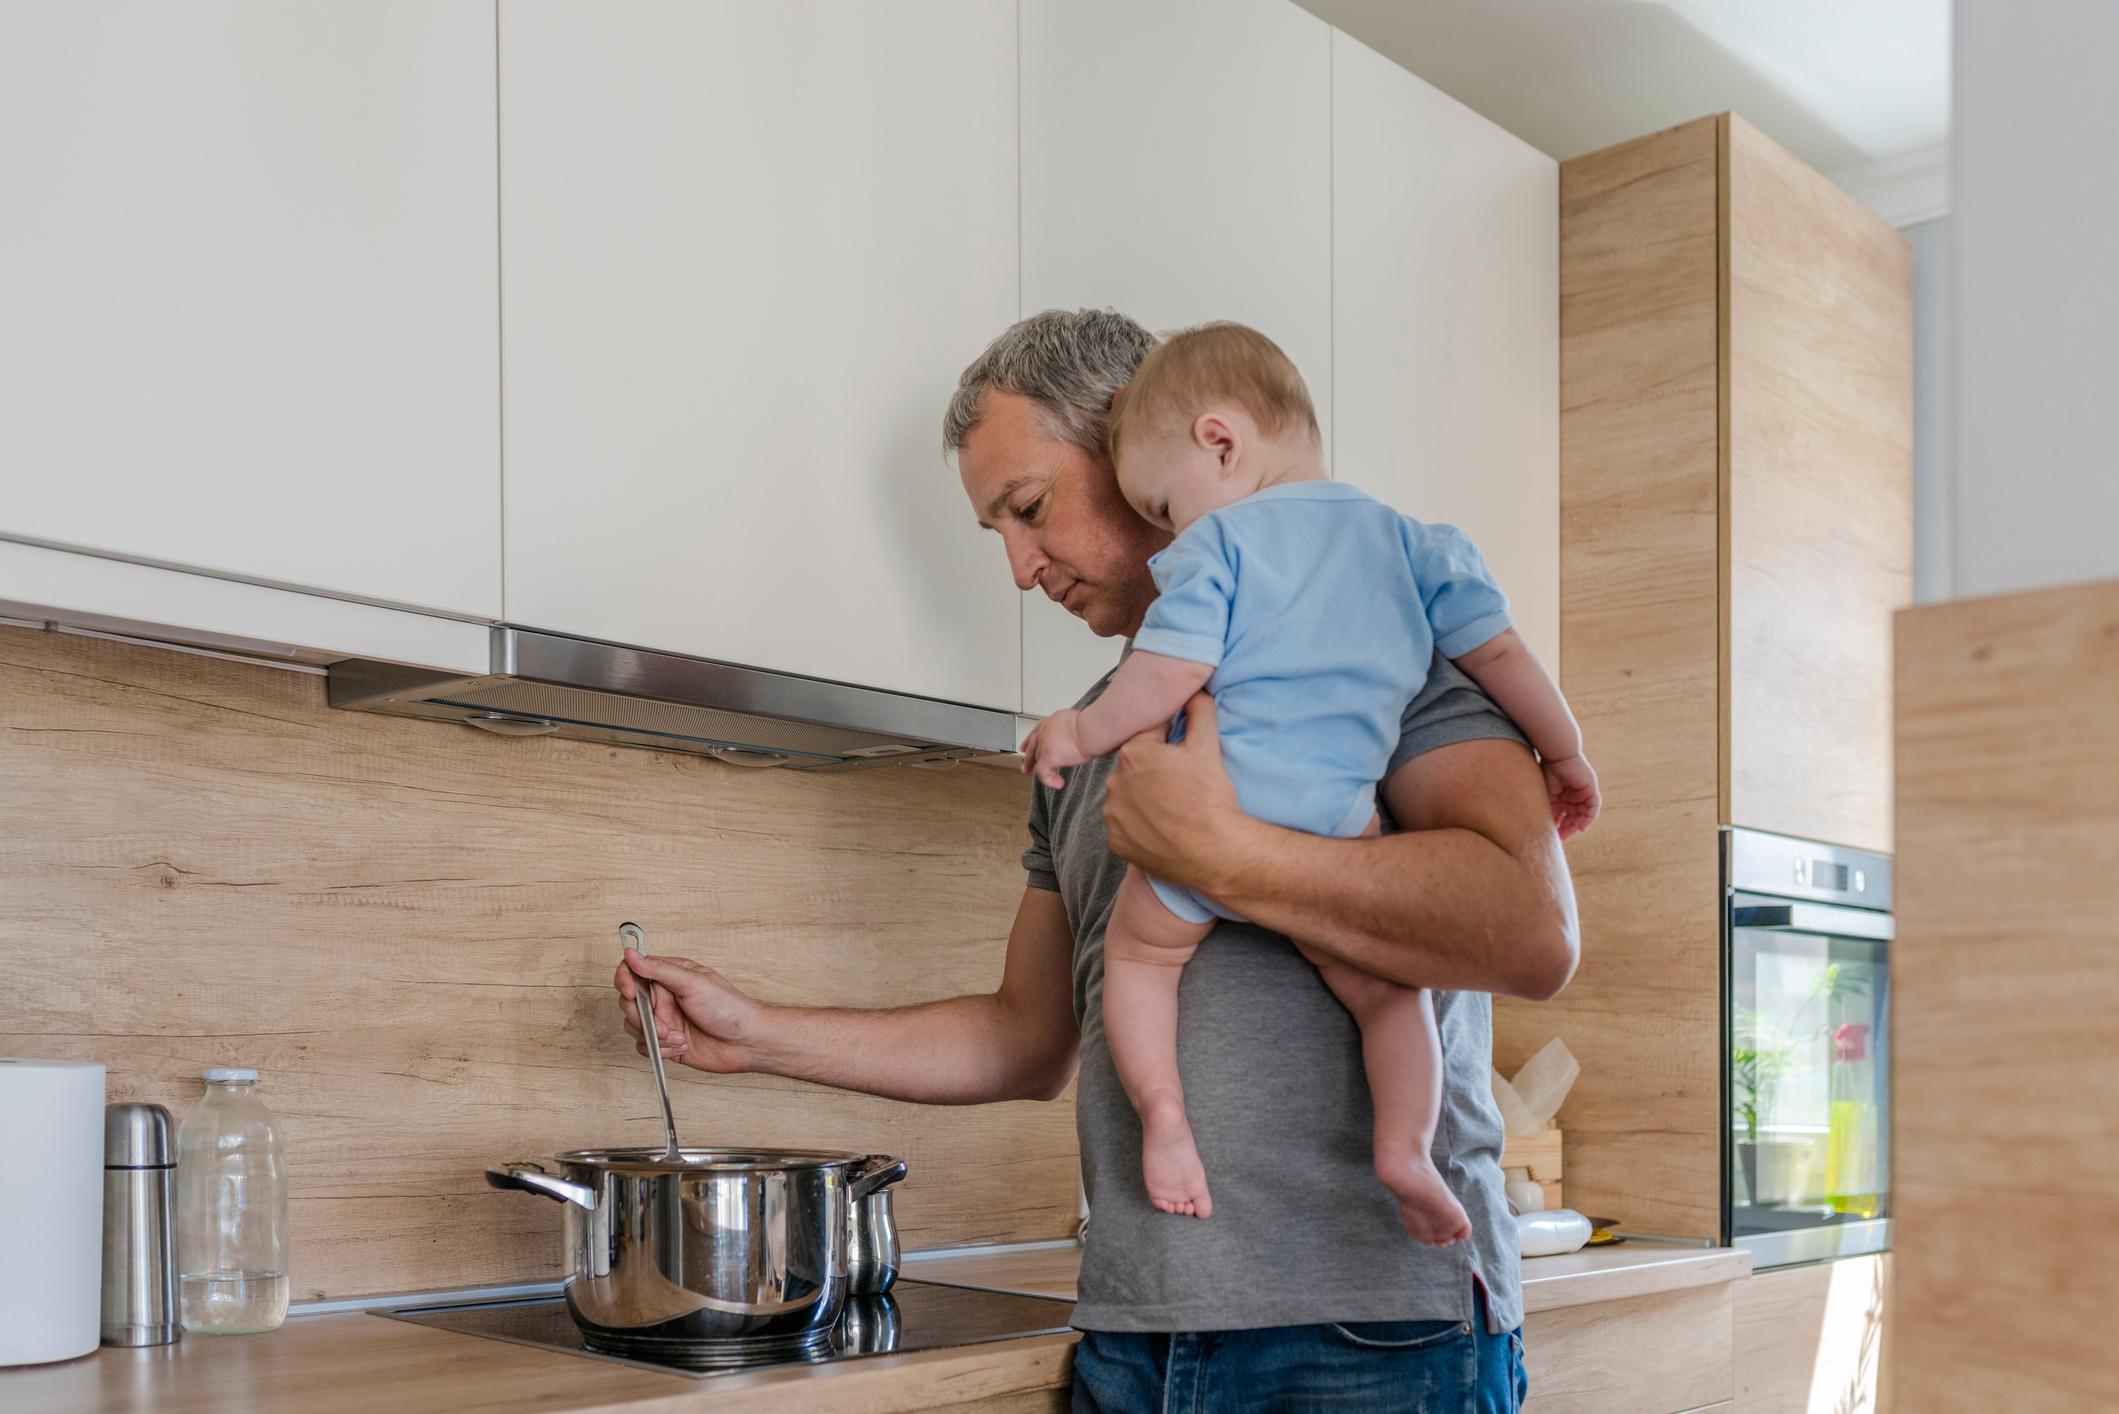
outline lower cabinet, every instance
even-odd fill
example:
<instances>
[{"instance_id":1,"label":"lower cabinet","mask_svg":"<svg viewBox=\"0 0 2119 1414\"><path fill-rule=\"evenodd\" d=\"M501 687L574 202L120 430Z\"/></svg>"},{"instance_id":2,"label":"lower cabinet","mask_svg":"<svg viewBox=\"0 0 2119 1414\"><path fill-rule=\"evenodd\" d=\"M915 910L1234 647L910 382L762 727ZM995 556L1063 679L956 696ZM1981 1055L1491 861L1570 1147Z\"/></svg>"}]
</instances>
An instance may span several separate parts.
<instances>
[{"instance_id":1,"label":"lower cabinet","mask_svg":"<svg viewBox=\"0 0 2119 1414\"><path fill-rule=\"evenodd\" d=\"M1890 1331L1890 1254L1880 1254L1762 1273L1735 1284L1735 1414L1833 1414L1853 1410L1888 1412L1894 1404L1883 1375Z\"/></svg>"},{"instance_id":2,"label":"lower cabinet","mask_svg":"<svg viewBox=\"0 0 2119 1414\"><path fill-rule=\"evenodd\" d=\"M1524 1323L1525 1358L1530 1390L1524 1414L1688 1414L1695 1410L1726 1409L1734 1388L1732 1349L1732 1293L1745 1285L1742 1280L1531 1312Z\"/></svg>"}]
</instances>

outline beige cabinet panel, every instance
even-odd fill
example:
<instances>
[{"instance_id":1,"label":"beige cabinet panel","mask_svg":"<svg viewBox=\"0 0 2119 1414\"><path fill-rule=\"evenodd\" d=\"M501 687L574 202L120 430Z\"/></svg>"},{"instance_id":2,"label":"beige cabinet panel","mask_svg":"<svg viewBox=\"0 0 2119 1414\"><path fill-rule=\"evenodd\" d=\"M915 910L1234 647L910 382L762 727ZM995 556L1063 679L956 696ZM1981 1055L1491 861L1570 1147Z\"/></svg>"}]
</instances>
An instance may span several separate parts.
<instances>
[{"instance_id":1,"label":"beige cabinet panel","mask_svg":"<svg viewBox=\"0 0 2119 1414\"><path fill-rule=\"evenodd\" d=\"M0 306L0 536L224 576L484 619L501 610L494 9L482 0L297 0L195 0L184 5L20 3L0 11Z\"/></svg>"},{"instance_id":2,"label":"beige cabinet panel","mask_svg":"<svg viewBox=\"0 0 2119 1414\"><path fill-rule=\"evenodd\" d=\"M1551 671L1559 672L1559 448L1558 167L1554 161L1358 41L1332 34L1333 266L1333 473L1422 520L1457 524L1474 538L1510 602L1516 626Z\"/></svg>"},{"instance_id":3,"label":"beige cabinet panel","mask_svg":"<svg viewBox=\"0 0 2119 1414\"><path fill-rule=\"evenodd\" d=\"M1332 306L1330 29L1286 0L1025 0L1021 7L1022 309L1114 307L1158 331L1213 319L1234 319L1257 327L1280 344L1303 372L1329 440L1332 402ZM1034 592L1024 611L1024 711L1041 714L1069 704L1117 660L1118 648Z\"/></svg>"},{"instance_id":4,"label":"beige cabinet panel","mask_svg":"<svg viewBox=\"0 0 2119 1414\"><path fill-rule=\"evenodd\" d=\"M1019 706L1019 612L1000 552L976 521L940 451L940 419L961 367L1016 316L1016 23L1013 7L978 0L594 6L503 0L501 34L508 620L525 625L1005 709Z\"/></svg>"}]
</instances>

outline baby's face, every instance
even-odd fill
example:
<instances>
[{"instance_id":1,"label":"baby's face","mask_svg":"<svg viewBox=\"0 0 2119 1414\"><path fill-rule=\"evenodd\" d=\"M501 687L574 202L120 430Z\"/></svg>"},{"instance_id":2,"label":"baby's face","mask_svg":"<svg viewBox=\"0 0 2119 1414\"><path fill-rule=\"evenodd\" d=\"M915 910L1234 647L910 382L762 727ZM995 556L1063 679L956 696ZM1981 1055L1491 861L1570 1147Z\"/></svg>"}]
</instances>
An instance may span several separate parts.
<instances>
[{"instance_id":1,"label":"baby's face","mask_svg":"<svg viewBox=\"0 0 2119 1414\"><path fill-rule=\"evenodd\" d=\"M1258 488L1241 455L1232 455L1230 446L1200 432L1195 428L1137 436L1125 443L1115 462L1116 478L1128 502L1143 519L1163 529L1179 533L1204 514L1242 499ZM1244 430L1255 437L1255 427Z\"/></svg>"}]
</instances>

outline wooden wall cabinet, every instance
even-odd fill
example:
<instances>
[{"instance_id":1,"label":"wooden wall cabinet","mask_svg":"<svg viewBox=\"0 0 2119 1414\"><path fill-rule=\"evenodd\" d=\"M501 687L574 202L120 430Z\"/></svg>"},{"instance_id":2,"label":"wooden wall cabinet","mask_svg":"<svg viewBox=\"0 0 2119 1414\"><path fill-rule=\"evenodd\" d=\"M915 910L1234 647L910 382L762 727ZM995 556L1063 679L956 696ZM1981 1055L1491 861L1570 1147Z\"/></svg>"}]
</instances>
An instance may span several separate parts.
<instances>
[{"instance_id":1,"label":"wooden wall cabinet","mask_svg":"<svg viewBox=\"0 0 2119 1414\"><path fill-rule=\"evenodd\" d=\"M2119 691L2119 580L2007 596L1925 605L1898 616L1898 931L1893 976L1899 1082L1894 1119L1898 1309L1895 1378L1903 1407L1918 1414L2043 1414L2119 1408L2119 1358L2114 1355L2109 1314L2119 1306L2119 1268L2100 1216L2108 1210L2119 1099L2119 969L2113 964L2119 897L2119 742L2110 728Z\"/></svg>"},{"instance_id":2,"label":"wooden wall cabinet","mask_svg":"<svg viewBox=\"0 0 2119 1414\"><path fill-rule=\"evenodd\" d=\"M1850 1411L1888 1411L1893 1405L1886 1375L1889 1353L1892 1253L1883 1253L1760 1273L1734 1284L1735 1414L1846 1414Z\"/></svg>"},{"instance_id":3,"label":"wooden wall cabinet","mask_svg":"<svg viewBox=\"0 0 2119 1414\"><path fill-rule=\"evenodd\" d=\"M1564 1114L1570 1202L1647 1232L1718 1239L1722 1154L1719 825L1727 823L1889 852L1890 617L1911 595L1911 269L1905 238L1739 118L1722 114L1571 160L1560 167L1561 409L1561 676L1607 796L1604 819L1570 846L1584 944L1578 978L1552 1003L1496 1003L1496 1061L1507 1070L1558 1033L1584 1069Z\"/></svg>"}]
</instances>

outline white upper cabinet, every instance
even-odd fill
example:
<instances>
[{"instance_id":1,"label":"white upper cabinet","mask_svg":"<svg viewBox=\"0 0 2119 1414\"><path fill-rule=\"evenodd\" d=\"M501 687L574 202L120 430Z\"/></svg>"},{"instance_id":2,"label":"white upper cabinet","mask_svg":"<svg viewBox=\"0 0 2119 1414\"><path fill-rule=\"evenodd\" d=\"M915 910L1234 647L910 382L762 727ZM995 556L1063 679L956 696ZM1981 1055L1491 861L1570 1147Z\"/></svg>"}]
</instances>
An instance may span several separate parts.
<instances>
[{"instance_id":1,"label":"white upper cabinet","mask_svg":"<svg viewBox=\"0 0 2119 1414\"><path fill-rule=\"evenodd\" d=\"M0 536L481 619L500 612L500 573L494 9L482 0L233 0L75 5L52 1L0 7L0 13Z\"/></svg>"},{"instance_id":2,"label":"white upper cabinet","mask_svg":"<svg viewBox=\"0 0 2119 1414\"><path fill-rule=\"evenodd\" d=\"M1333 474L1424 520L1457 524L1475 539L1511 603L1517 628L1558 677L1558 424L1557 163L1360 43L1333 33Z\"/></svg>"},{"instance_id":3,"label":"white upper cabinet","mask_svg":"<svg viewBox=\"0 0 2119 1414\"><path fill-rule=\"evenodd\" d=\"M961 368L1018 315L1015 7L986 0L828 0L608 6L504 0L500 9L507 618L511 623L982 705L1019 705L1020 617L1005 565L940 452L940 420Z\"/></svg>"},{"instance_id":4,"label":"white upper cabinet","mask_svg":"<svg viewBox=\"0 0 2119 1414\"><path fill-rule=\"evenodd\" d=\"M1158 331L1212 319L1233 319L1255 326L1281 345L1304 373L1329 440L1333 413L1330 31L1323 22L1284 0L1022 0L1022 310L1027 314L1055 307L1113 307ZM1033 591L1024 607L1024 709L1039 715L1070 704L1117 660L1119 643L1095 638L1080 622Z\"/></svg>"}]
</instances>

